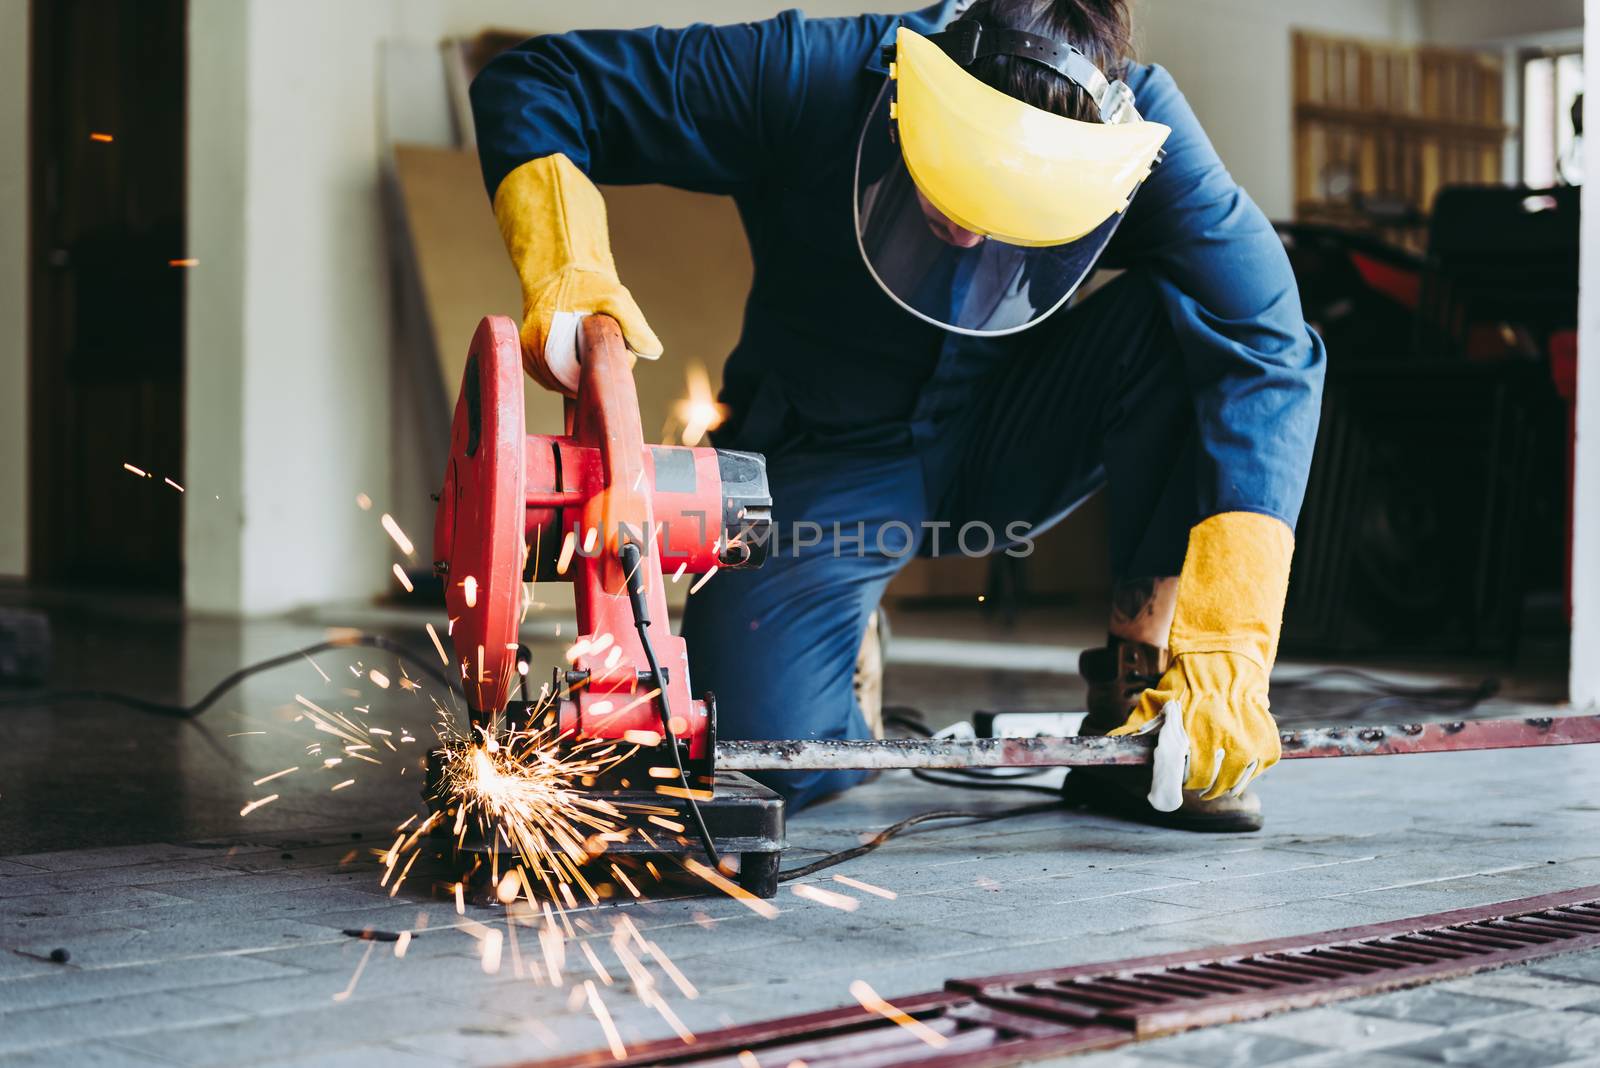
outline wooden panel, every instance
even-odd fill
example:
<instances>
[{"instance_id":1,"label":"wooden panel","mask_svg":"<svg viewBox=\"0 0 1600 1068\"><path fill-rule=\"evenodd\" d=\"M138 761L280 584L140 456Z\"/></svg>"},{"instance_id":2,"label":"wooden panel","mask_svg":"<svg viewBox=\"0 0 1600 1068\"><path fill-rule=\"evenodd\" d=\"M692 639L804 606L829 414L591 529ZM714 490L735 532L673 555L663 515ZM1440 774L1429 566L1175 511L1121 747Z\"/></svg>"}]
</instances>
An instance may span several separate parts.
<instances>
[{"instance_id":1,"label":"wooden panel","mask_svg":"<svg viewBox=\"0 0 1600 1068\"><path fill-rule=\"evenodd\" d=\"M1296 218L1375 234L1409 247L1422 247L1429 205L1441 185L1455 183L1495 183L1501 180L1501 147L1507 132L1501 121L1501 64L1493 57L1472 51L1409 47L1296 32L1293 38Z\"/></svg>"}]
</instances>

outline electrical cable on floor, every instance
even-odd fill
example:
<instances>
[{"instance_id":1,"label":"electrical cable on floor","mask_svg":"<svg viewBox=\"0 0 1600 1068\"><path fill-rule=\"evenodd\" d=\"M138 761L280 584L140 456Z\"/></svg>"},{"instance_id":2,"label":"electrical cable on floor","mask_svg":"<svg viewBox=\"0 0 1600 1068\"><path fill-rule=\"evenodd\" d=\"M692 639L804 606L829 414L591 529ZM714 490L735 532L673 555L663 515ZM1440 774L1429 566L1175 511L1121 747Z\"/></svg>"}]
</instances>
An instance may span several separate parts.
<instances>
[{"instance_id":1,"label":"electrical cable on floor","mask_svg":"<svg viewBox=\"0 0 1600 1068\"><path fill-rule=\"evenodd\" d=\"M676 734L672 729L667 680L660 667L648 633L650 622L644 593L640 549L633 542L623 542L618 553L624 570L626 587L636 628L657 693L657 704L664 738L685 791L685 799L708 860L714 869L720 865L720 859L694 794L694 788L685 771Z\"/></svg>"},{"instance_id":2,"label":"electrical cable on floor","mask_svg":"<svg viewBox=\"0 0 1600 1068\"><path fill-rule=\"evenodd\" d=\"M186 705L152 700L119 691L95 689L52 689L26 694L0 697L0 707L30 707L76 701L96 701L120 705L145 713L179 719L193 719L205 712L226 693L252 676L322 652L354 647L376 648L392 654L441 685L448 691L456 692L453 682L442 672L417 656L403 643L377 635L360 635L314 643L243 667L226 676L192 704Z\"/></svg>"},{"instance_id":3,"label":"electrical cable on floor","mask_svg":"<svg viewBox=\"0 0 1600 1068\"><path fill-rule=\"evenodd\" d=\"M880 831L870 840L860 845L830 854L815 861L778 873L778 882L787 882L845 862L869 853L910 828L925 822L960 819L975 822L988 822L1061 809L1061 802L1043 802L989 812L974 810L939 810L921 813L902 820Z\"/></svg>"},{"instance_id":4,"label":"electrical cable on floor","mask_svg":"<svg viewBox=\"0 0 1600 1068\"><path fill-rule=\"evenodd\" d=\"M977 774L952 778L946 778L923 769L911 769L914 777L928 783L952 788L982 790L1001 790L1034 792L1060 797L1060 787L1034 782L1016 782L1011 780L1025 777L1030 778L1040 773L1031 771L1025 776L996 776ZM954 772L962 769L940 769Z\"/></svg>"}]
</instances>

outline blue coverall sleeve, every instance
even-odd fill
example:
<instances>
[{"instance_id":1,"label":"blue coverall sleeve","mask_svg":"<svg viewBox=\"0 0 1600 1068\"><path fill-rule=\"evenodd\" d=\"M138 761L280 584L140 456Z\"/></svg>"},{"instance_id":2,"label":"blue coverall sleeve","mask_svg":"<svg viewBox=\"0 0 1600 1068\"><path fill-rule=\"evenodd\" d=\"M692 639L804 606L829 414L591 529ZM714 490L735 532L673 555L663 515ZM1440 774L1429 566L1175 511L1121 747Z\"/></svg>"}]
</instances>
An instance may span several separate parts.
<instances>
[{"instance_id":1,"label":"blue coverall sleeve","mask_svg":"<svg viewBox=\"0 0 1600 1068\"><path fill-rule=\"evenodd\" d=\"M506 174L530 160L561 152L599 184L661 183L703 192L732 193L800 160L808 141L807 116L822 116L853 80L830 68L841 63L858 64L874 30L867 20L808 21L795 10L769 20L738 25L586 31L536 37L494 58L472 82L471 101L484 178L491 197Z\"/></svg>"},{"instance_id":2,"label":"blue coverall sleeve","mask_svg":"<svg viewBox=\"0 0 1600 1068\"><path fill-rule=\"evenodd\" d=\"M1130 78L1142 115L1171 127L1165 157L1139 191L1107 255L1108 265L1146 267L1154 276L1178 339L1193 398L1199 436L1200 519L1230 510L1271 514L1293 527L1301 508L1318 426L1325 360L1324 344L1304 320L1295 278L1280 240L1266 217L1227 171L1169 73L1151 65Z\"/></svg>"}]
</instances>

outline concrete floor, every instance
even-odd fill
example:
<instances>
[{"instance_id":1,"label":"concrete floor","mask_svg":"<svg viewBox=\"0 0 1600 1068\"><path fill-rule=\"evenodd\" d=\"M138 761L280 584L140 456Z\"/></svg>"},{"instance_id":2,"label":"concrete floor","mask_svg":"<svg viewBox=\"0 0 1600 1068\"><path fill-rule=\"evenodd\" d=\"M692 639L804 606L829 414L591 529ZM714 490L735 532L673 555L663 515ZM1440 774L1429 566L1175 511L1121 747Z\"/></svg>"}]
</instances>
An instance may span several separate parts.
<instances>
[{"instance_id":1,"label":"concrete floor","mask_svg":"<svg viewBox=\"0 0 1600 1068\"><path fill-rule=\"evenodd\" d=\"M1287 764L1262 782L1268 828L1251 836L1189 836L1072 812L920 831L838 870L898 894L892 901L849 889L823 873L806 881L852 895L859 907L846 913L783 889L770 920L725 897L659 901L577 911L562 987L531 978L541 950L534 927L508 927L500 910L454 907L417 878L389 897L373 855L418 803L420 752L383 753L384 765L312 770L294 694L361 714L424 747L434 715L428 690L380 689L351 669L377 667L399 680L394 657L351 649L254 678L196 723L169 722L86 703L0 715L0 1062L8 1064L495 1064L605 1046L605 1036L582 991L583 978L599 978L575 947L586 940L615 982L596 987L626 1043L671 1034L665 1019L634 996L608 943L613 923L625 915L678 966L699 995L687 999L658 967L654 973L670 1007L692 1031L848 1003L850 981L863 978L888 998L939 987L945 979L1107 959L1348 926L1600 883L1600 751L1559 749ZM1577 991L1536 997L1555 965L1466 981L1464 992L1525 1006L1485 1016L1475 1002L1435 1002L1428 1018L1349 1006L1170 1040L1075 1063L1299 1063L1384 1046L1384 1056L1459 1063L1565 1064L1593 1031L1582 1005L1600 999L1600 963L1575 963ZM255 623L185 620L156 604L53 604L64 683L191 699L237 665L318 639L328 623L382 624L426 652L419 623L359 615ZM1027 642L1063 652L1044 662L971 614L899 615L888 683L889 701L922 706L936 723L977 707L1072 707L1081 701L1070 650L1094 640L1093 625L1029 619ZM931 807L1001 808L1033 797L950 792L897 773L791 818L789 864L858 842L862 833ZM1516 1012L1579 1043L1512 1054L1500 1038L1440 1039L1476 1022L1478 1031L1517 1036ZM1285 719L1335 715L1360 697L1336 692L1278 702ZM366 927L419 931L404 958L342 932ZM509 932L501 968L485 973L480 924ZM1515 679L1516 697L1549 692L1551 680L1537 672ZM553 662L561 643L546 630L535 659ZM281 798L241 818L239 808L271 791ZM304 768L262 788L251 781L291 766ZM1429 665L1474 679L1484 665Z\"/></svg>"}]
</instances>

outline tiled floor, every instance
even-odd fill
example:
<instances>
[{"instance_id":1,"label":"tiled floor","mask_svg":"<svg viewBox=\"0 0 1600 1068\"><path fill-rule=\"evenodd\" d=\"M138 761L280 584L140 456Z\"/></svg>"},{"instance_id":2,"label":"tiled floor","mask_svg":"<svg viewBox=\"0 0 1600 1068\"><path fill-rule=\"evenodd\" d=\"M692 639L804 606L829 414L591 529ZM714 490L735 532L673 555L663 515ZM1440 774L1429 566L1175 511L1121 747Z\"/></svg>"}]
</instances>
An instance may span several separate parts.
<instances>
[{"instance_id":1,"label":"tiled floor","mask_svg":"<svg viewBox=\"0 0 1600 1068\"><path fill-rule=\"evenodd\" d=\"M1192 836L1055 811L998 823L921 829L837 870L897 893L890 901L816 875L808 881L854 898L848 913L782 890L770 920L727 898L661 901L578 911L562 951L533 926L508 927L502 912L433 898L420 876L390 896L373 855L417 802L414 757L352 772L310 766L304 748L316 739L292 718L296 691L425 738L433 711L424 694L376 687L349 668L393 663L364 653L331 654L253 681L192 726L84 705L0 716L0 1064L498 1064L607 1044L583 982L588 980L626 1043L672 1034L664 1015L644 1003L610 942L614 923L627 916L698 993L689 999L660 964L648 968L669 1009L690 1031L848 1003L850 981L863 978L887 998L938 987L946 978L1099 960L1332 928L1600 883L1600 752L1582 748L1285 764L1263 782L1268 829L1243 837ZM1085 1064L1364 1063L1553 1064L1600 1052L1600 962L1578 959L1167 1040L1075 1062ZM318 636L309 625L183 622L88 620L65 635L82 682L192 697L233 666ZM1034 798L945 791L898 773L791 819L789 864L854 843L865 832L931 806L1001 807ZM948 711L1025 697L1035 707L1076 704L1075 683L1061 673L948 668L937 685L906 661L890 675L890 698ZM402 959L391 943L358 941L344 930L417 931ZM488 931L504 932L501 965L490 974L481 958ZM239 808L271 791L282 797L242 818ZM257 788L252 780L302 764L304 769ZM565 952L553 986L547 953ZM336 772L358 784L330 794Z\"/></svg>"}]
</instances>

